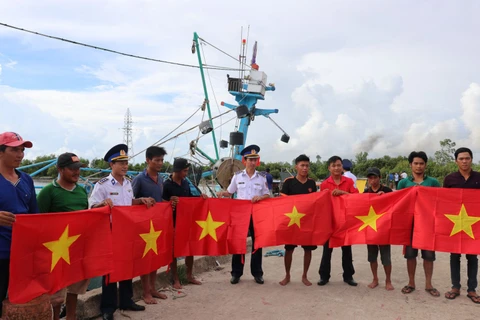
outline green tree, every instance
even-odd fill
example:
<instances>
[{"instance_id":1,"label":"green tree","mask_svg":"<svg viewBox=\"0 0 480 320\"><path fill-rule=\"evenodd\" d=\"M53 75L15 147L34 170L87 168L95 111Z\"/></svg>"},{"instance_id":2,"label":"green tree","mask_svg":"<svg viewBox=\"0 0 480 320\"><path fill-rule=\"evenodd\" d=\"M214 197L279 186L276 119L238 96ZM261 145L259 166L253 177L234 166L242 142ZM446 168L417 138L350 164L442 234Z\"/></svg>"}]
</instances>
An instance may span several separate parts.
<instances>
[{"instance_id":1,"label":"green tree","mask_svg":"<svg viewBox=\"0 0 480 320\"><path fill-rule=\"evenodd\" d=\"M454 157L453 155L455 151L455 149L456 143L454 142L450 139L445 139L441 141L440 140L440 145L441 149L435 152L434 157L436 163L443 165L445 165L454 161Z\"/></svg>"}]
</instances>

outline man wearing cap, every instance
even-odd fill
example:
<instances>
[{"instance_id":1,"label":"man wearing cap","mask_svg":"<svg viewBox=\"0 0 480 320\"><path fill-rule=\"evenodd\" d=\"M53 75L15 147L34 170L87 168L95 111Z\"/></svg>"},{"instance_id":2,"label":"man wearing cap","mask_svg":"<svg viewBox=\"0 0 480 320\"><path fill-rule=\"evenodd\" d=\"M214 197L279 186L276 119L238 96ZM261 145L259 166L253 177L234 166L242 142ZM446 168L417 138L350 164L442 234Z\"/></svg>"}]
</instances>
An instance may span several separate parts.
<instances>
[{"instance_id":1,"label":"man wearing cap","mask_svg":"<svg viewBox=\"0 0 480 320\"><path fill-rule=\"evenodd\" d=\"M338 156L331 156L327 162L330 176L321 183L320 188L321 191L327 191L331 193L331 195L335 197L351 193L358 193L358 191L353 184L353 180L342 175L343 167L342 159ZM342 258L343 278L344 282L351 286L357 286L357 282L352 278L355 272L353 264L352 251L351 246L342 246ZM331 256L334 248L329 248L329 240L323 245L323 252L319 270L320 280L316 283L320 286L324 286L329 282L331 270Z\"/></svg>"},{"instance_id":2,"label":"man wearing cap","mask_svg":"<svg viewBox=\"0 0 480 320\"><path fill-rule=\"evenodd\" d=\"M24 157L24 150L33 146L31 142L23 140L17 133L11 132L5 132L0 135L0 237L0 317L2 313L2 302L6 297L8 288L9 278L10 249L11 245L12 229L15 219L15 214L38 213L38 209L33 181L30 176L16 169L19 167Z\"/></svg>"},{"instance_id":3,"label":"man wearing cap","mask_svg":"<svg viewBox=\"0 0 480 320\"><path fill-rule=\"evenodd\" d=\"M230 197L237 192L237 198L240 199L250 200L254 203L270 197L265 175L259 172L255 169L260 163L260 157L258 153L261 149L256 145L251 145L244 148L241 152L246 167L244 170L236 172L232 178L231 182L226 191L217 192L218 197ZM249 230L252 241L252 249L251 266L251 272L257 284L264 284L262 265L262 248L254 249L254 232L253 221L251 217L250 221ZM231 284L237 284L243 274L244 264L244 255L235 254L232 258Z\"/></svg>"},{"instance_id":4,"label":"man wearing cap","mask_svg":"<svg viewBox=\"0 0 480 320\"><path fill-rule=\"evenodd\" d=\"M391 263L391 245L367 245L368 258L373 276L373 281L367 286L373 289L379 285L378 274L378 263L377 261L378 253L380 250L381 261L385 271L386 276L385 285L386 290L395 290L391 282L391 272L392 268ZM379 169L375 167L367 168L367 176L369 187L364 193L375 193L379 195L386 193L392 192L393 190L381 184L380 181L381 174Z\"/></svg>"},{"instance_id":5,"label":"man wearing cap","mask_svg":"<svg viewBox=\"0 0 480 320\"><path fill-rule=\"evenodd\" d=\"M353 165L351 161L347 159L343 159L342 164L344 172L343 175L353 180L354 184L355 189L356 187L357 178L351 171Z\"/></svg>"},{"instance_id":6,"label":"man wearing cap","mask_svg":"<svg viewBox=\"0 0 480 320\"><path fill-rule=\"evenodd\" d=\"M308 177L310 164L310 158L303 153L295 159L295 168L297 172L296 176L286 178L282 186L281 195L291 195L308 194L317 191L315 180ZM285 256L284 261L286 274L284 279L278 283L283 286L287 285L290 281L290 273L294 249L298 246L294 244L285 244ZM304 257L302 281L306 286L311 286L312 284L307 277L308 271L311 261L312 255L312 251L318 247L314 245L309 245L303 246L304 252Z\"/></svg>"},{"instance_id":7,"label":"man wearing cap","mask_svg":"<svg viewBox=\"0 0 480 320\"><path fill-rule=\"evenodd\" d=\"M173 209L173 216L174 228L176 223L176 206L180 200L181 197L193 197L189 184L186 178L189 170L190 164L187 159L181 158L175 158L173 166L173 174L164 182L163 199L167 201L171 201ZM194 260L193 256L187 256L185 259L185 263L187 270L187 281L192 284L199 285L202 283L193 276L193 264ZM182 289L177 270L177 260L174 256L170 267L172 272L173 286L176 289ZM203 199L207 199L206 195L202 194Z\"/></svg>"},{"instance_id":8,"label":"man wearing cap","mask_svg":"<svg viewBox=\"0 0 480 320\"><path fill-rule=\"evenodd\" d=\"M126 177L128 169L128 147L124 144L120 144L111 148L104 157L105 161L109 162L111 168L111 172L107 177L100 180L96 183L89 199L89 207L93 208L105 206L125 206L145 204L148 208L156 202L153 198L143 198L135 199L131 183ZM117 283L108 283L108 276L104 276L102 283L101 310L104 320L110 320L114 319L113 314L117 308ZM132 280L119 281L119 307L121 310L142 311L146 308L132 301L133 293Z\"/></svg>"},{"instance_id":9,"label":"man wearing cap","mask_svg":"<svg viewBox=\"0 0 480 320\"><path fill-rule=\"evenodd\" d=\"M88 198L86 190L77 184L80 174L80 168L85 166L74 153L62 153L57 160L57 167L59 175L58 179L54 180L42 189L37 197L38 206L41 213L62 212L67 212L88 209ZM89 279L86 279L73 284L55 293L51 298L54 315L54 320L59 320L60 308L66 297L66 316L67 320L76 319L76 310L78 294L85 294L89 283Z\"/></svg>"},{"instance_id":10,"label":"man wearing cap","mask_svg":"<svg viewBox=\"0 0 480 320\"><path fill-rule=\"evenodd\" d=\"M132 184L134 195L136 198L141 197L150 197L154 198L156 202L161 202L163 194L163 179L160 173L164 161L164 157L167 153L163 147L151 146L146 149L146 156L147 168L133 179ZM156 304L157 302L154 298L167 299L166 295L157 291L155 287L157 276L157 271L155 270L148 274L140 276L143 290L143 299L146 304Z\"/></svg>"}]
</instances>

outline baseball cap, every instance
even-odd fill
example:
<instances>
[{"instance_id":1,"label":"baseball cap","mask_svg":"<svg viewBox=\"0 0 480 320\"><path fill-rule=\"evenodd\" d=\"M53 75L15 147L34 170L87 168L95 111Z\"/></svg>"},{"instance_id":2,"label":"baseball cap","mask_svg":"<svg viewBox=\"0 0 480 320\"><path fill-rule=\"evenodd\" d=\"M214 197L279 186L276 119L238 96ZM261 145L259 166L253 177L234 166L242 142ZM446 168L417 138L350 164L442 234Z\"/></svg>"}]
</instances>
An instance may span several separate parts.
<instances>
[{"instance_id":1,"label":"baseball cap","mask_svg":"<svg viewBox=\"0 0 480 320\"><path fill-rule=\"evenodd\" d=\"M173 167L173 171L175 172L179 172L189 167L190 165L188 162L188 160L183 158L175 158L174 160Z\"/></svg>"},{"instance_id":2,"label":"baseball cap","mask_svg":"<svg viewBox=\"0 0 480 320\"><path fill-rule=\"evenodd\" d=\"M72 169L77 169L81 167L86 167L86 164L82 163L79 159L78 156L72 153L67 152L60 155L57 160L57 166L60 168L68 167Z\"/></svg>"},{"instance_id":3,"label":"baseball cap","mask_svg":"<svg viewBox=\"0 0 480 320\"><path fill-rule=\"evenodd\" d=\"M26 148L30 148L33 146L32 142L23 140L21 136L16 133L12 132L5 132L1 134L0 135L0 145L3 145L11 147L17 147L22 145Z\"/></svg>"},{"instance_id":4,"label":"baseball cap","mask_svg":"<svg viewBox=\"0 0 480 320\"><path fill-rule=\"evenodd\" d=\"M380 170L378 168L374 167L371 167L367 169L367 177L371 175L376 175L374 176L380 177L381 175Z\"/></svg>"}]
</instances>

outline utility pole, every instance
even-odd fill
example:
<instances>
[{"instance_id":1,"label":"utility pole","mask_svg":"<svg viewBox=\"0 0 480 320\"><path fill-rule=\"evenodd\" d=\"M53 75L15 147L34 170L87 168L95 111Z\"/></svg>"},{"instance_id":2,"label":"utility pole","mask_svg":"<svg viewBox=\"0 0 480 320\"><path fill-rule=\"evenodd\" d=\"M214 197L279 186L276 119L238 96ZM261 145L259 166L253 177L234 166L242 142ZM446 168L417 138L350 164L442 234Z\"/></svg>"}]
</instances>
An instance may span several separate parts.
<instances>
[{"instance_id":1,"label":"utility pole","mask_svg":"<svg viewBox=\"0 0 480 320\"><path fill-rule=\"evenodd\" d=\"M123 142L127 145L128 149L128 154L132 155L134 154L133 149L133 145L132 130L133 132L132 125L133 123L131 113L128 107L124 117L124 127L122 128L124 132L124 135ZM134 163L134 159L129 160L133 163Z\"/></svg>"}]
</instances>

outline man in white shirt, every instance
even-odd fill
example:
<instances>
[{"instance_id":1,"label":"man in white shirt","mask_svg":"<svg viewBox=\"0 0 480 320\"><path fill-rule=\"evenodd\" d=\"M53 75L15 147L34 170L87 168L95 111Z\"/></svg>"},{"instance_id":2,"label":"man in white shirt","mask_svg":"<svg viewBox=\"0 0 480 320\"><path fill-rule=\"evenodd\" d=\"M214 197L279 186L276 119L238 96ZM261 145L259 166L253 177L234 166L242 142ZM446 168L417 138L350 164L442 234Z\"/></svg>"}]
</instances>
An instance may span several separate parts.
<instances>
[{"instance_id":1,"label":"man in white shirt","mask_svg":"<svg viewBox=\"0 0 480 320\"><path fill-rule=\"evenodd\" d=\"M353 165L351 161L347 159L343 159L342 163L344 172L343 175L353 180L354 184L354 187L357 188L356 185L357 178L351 171Z\"/></svg>"},{"instance_id":2,"label":"man in white shirt","mask_svg":"<svg viewBox=\"0 0 480 320\"><path fill-rule=\"evenodd\" d=\"M270 197L265 174L257 171L255 168L259 165L259 157L258 153L261 149L256 145L251 145L244 148L241 153L245 161L246 169L235 173L226 191L222 191L217 194L220 197L229 197L235 193L237 194L237 199L251 200L254 203ZM262 248L254 249L254 230L252 217L250 220L249 230L252 240L252 248L251 267L251 272L254 277L256 283L260 284L264 284L262 265ZM244 264L244 255L234 254L232 258L231 284L237 284L243 274Z\"/></svg>"}]
</instances>

